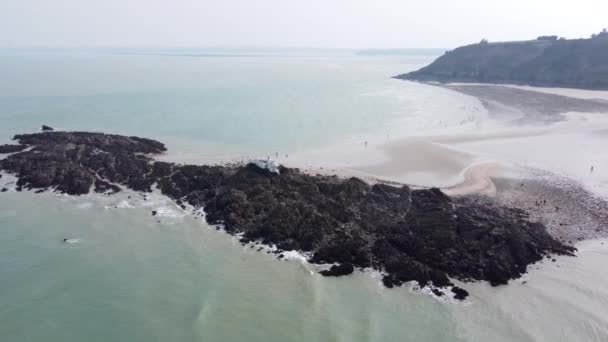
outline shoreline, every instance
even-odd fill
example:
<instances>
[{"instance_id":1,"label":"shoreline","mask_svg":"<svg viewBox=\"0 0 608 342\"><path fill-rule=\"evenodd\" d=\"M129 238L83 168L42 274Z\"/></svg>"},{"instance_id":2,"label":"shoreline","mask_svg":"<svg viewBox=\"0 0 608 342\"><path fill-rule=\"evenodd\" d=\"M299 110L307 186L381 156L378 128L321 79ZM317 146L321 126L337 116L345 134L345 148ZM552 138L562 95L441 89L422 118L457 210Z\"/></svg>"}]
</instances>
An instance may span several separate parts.
<instances>
[{"instance_id":1,"label":"shoreline","mask_svg":"<svg viewBox=\"0 0 608 342\"><path fill-rule=\"evenodd\" d=\"M595 177L589 177L588 170L575 169L577 164L593 163L594 156L605 154L606 162L594 163L597 170L608 169L608 155L598 150L580 154L580 149L568 146L570 141L591 141L597 147L605 134L608 138L608 116L592 113L558 113L558 106L546 104L557 98L571 106L587 106L585 98L566 97L570 89L563 89L561 95L553 94L538 97L539 91L518 88L516 94L507 86L486 85L474 86L467 84L468 96L480 101L471 91L482 90L482 95L487 96L487 88L502 101L480 111L472 106L467 109L478 114L475 121L466 123L464 131L460 126L434 129L410 137L404 136L390 138L379 132L362 136L346 138L344 142L333 144L324 148L289 152L289 158L279 157L278 161L286 166L298 168L310 175L323 175L336 174L344 178L358 177L372 184L380 183L397 186L407 185L413 188L441 187L447 195L481 194L495 197L499 193L500 200L507 205L517 204L535 212L537 207L529 204L545 200L539 195L532 196L518 191L516 185L529 182L545 184L543 193L560 192L560 184L550 184L555 179L568 179L569 187L575 188L580 184L576 191L585 201L593 196L608 198L608 178L604 180L596 171ZM582 234L565 234L563 229L553 229L560 232L556 236L564 241L578 241ZM521 107L521 103L531 104L533 115L526 117L527 107ZM538 170L549 170L544 180L537 177ZM232 161L224 162L217 155L213 160L220 165L229 165ZM201 163L206 161L196 157L180 161ZM591 239L598 235L595 228L587 235ZM493 178L500 178L501 186L497 189ZM570 156L553 153L554 149L559 149ZM453 85L453 90L442 87L448 91L458 91L458 85ZM536 219L551 221L535 214ZM363 141L370 141L369 147L364 146ZM508 115L517 114L516 121ZM170 156L159 159L173 160ZM237 161L245 162L242 156ZM562 207L577 207L569 204Z\"/></svg>"},{"instance_id":2,"label":"shoreline","mask_svg":"<svg viewBox=\"0 0 608 342\"><path fill-rule=\"evenodd\" d=\"M390 288L415 280L422 287L429 285L451 289L457 299L465 299L468 293L451 282L447 276L461 280L487 280L494 286L505 284L525 273L527 267L548 255L573 255L575 249L551 237L542 224L530 221L524 211L474 196L447 196L438 189L412 189L406 186L400 188L379 184L370 185L359 179L319 175L312 176L295 169L269 167L266 163L226 166L184 165L155 161L151 156L167 151L163 143L151 139L84 132L48 132L16 136L20 146L33 146L31 150L11 155L0 162L2 170L18 175L17 190L54 191L71 195L83 195L92 192L108 195L118 194L125 187L145 194L157 189L174 201L181 209L194 208L204 210L206 222L239 237L242 244L257 243L277 247L278 258L284 258L284 251L310 252L309 262L316 264L333 264L329 270L319 271L323 276L341 276L353 273L354 269L371 267L384 272L382 283ZM533 250L516 247L530 244L537 246Z\"/></svg>"}]
</instances>

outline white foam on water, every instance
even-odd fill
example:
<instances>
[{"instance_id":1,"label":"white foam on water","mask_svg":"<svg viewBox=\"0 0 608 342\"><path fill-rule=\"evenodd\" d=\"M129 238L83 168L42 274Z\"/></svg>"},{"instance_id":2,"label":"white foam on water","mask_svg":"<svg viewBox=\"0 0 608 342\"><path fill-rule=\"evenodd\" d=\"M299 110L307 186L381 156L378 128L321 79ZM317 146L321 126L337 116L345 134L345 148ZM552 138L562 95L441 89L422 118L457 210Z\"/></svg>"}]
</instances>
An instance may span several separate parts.
<instances>
[{"instance_id":1,"label":"white foam on water","mask_svg":"<svg viewBox=\"0 0 608 342\"><path fill-rule=\"evenodd\" d=\"M308 260L305 254L299 252L295 250L290 250L292 251L286 251L282 253L284 257L285 260L291 260L298 261L305 264L308 264Z\"/></svg>"},{"instance_id":2,"label":"white foam on water","mask_svg":"<svg viewBox=\"0 0 608 342\"><path fill-rule=\"evenodd\" d=\"M11 174L4 172L0 171L0 176L1 174L0 181L0 188L6 188L10 191L14 191L16 187L17 177Z\"/></svg>"},{"instance_id":3,"label":"white foam on water","mask_svg":"<svg viewBox=\"0 0 608 342\"><path fill-rule=\"evenodd\" d=\"M130 209L136 207L129 202L130 201L125 200L121 200L121 201L116 204L115 204L114 208L125 209ZM108 208L108 206L105 207Z\"/></svg>"},{"instance_id":4,"label":"white foam on water","mask_svg":"<svg viewBox=\"0 0 608 342\"><path fill-rule=\"evenodd\" d=\"M181 208L169 206L164 206L156 208L156 212L157 212L156 216L166 218L182 218L187 215L181 210Z\"/></svg>"},{"instance_id":5,"label":"white foam on water","mask_svg":"<svg viewBox=\"0 0 608 342\"><path fill-rule=\"evenodd\" d=\"M93 203L91 202L82 202L77 204L76 207L80 209L88 209L93 207Z\"/></svg>"}]
</instances>

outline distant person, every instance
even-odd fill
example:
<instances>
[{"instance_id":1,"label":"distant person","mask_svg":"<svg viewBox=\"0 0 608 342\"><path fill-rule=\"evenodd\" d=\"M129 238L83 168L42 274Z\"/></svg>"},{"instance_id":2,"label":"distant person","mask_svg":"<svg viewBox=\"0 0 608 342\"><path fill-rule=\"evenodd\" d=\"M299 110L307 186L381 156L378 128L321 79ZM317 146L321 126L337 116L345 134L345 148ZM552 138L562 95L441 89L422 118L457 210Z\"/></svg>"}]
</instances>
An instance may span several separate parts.
<instances>
[{"instance_id":1,"label":"distant person","mask_svg":"<svg viewBox=\"0 0 608 342\"><path fill-rule=\"evenodd\" d=\"M594 168L593 164L590 168L590 173L593 173L594 169Z\"/></svg>"},{"instance_id":2,"label":"distant person","mask_svg":"<svg viewBox=\"0 0 608 342\"><path fill-rule=\"evenodd\" d=\"M365 144L365 148L369 147L368 146L368 141L365 141L364 144Z\"/></svg>"}]
</instances>

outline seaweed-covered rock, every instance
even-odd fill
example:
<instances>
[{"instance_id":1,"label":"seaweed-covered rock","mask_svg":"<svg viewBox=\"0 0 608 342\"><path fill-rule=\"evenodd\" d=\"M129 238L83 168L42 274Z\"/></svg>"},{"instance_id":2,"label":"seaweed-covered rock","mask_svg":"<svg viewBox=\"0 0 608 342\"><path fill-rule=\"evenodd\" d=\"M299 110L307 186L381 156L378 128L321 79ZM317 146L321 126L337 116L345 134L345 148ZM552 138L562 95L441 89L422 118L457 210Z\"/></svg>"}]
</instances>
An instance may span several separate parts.
<instances>
[{"instance_id":1,"label":"seaweed-covered rock","mask_svg":"<svg viewBox=\"0 0 608 342\"><path fill-rule=\"evenodd\" d=\"M380 184L370 185L357 178L344 179L334 176L311 175L280 166L278 174L253 164L238 166L214 166L180 165L155 161L149 156L165 151L164 145L154 140L98 133L70 132L46 132L15 136L20 145L33 147L0 159L0 169L18 176L17 189L48 189L75 195L84 194L91 191L113 193L120 191L120 186L143 192L151 191L152 184L183 207L186 203L196 208L204 208L208 223L224 227L229 234L242 234L243 242L258 241L276 246L281 250L298 250L311 253L311 263L332 263L339 264L321 274L332 276L350 274L355 267L372 267L386 273L382 283L389 287L396 286L415 280L422 286L431 284L437 287L452 286L449 276L462 280L487 280L493 285L505 284L525 272L528 265L537 261L547 254L572 254L574 249L553 239L542 224L530 221L525 211L503 207L483 197L450 198L437 189L413 190L406 186L396 187ZM466 291L455 290L457 298L466 297Z\"/></svg>"},{"instance_id":2,"label":"seaweed-covered rock","mask_svg":"<svg viewBox=\"0 0 608 342\"><path fill-rule=\"evenodd\" d=\"M333 265L332 265L330 269L321 271L320 274L324 275L325 276L337 276L335 277L342 276L351 274L354 272L354 268L352 264L348 263L343 263L345 264Z\"/></svg>"},{"instance_id":3,"label":"seaweed-covered rock","mask_svg":"<svg viewBox=\"0 0 608 342\"><path fill-rule=\"evenodd\" d=\"M27 145L10 145L4 144L6 145L0 145L0 154L6 154L18 152L22 151L28 147Z\"/></svg>"}]
</instances>

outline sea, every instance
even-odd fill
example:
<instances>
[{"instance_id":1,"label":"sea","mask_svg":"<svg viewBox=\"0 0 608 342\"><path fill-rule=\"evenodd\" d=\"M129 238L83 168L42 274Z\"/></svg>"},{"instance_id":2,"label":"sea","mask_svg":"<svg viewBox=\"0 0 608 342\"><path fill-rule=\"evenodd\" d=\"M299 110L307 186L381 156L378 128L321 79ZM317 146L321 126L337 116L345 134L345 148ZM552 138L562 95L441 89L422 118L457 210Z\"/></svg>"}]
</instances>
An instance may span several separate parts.
<instances>
[{"instance_id":1,"label":"sea","mask_svg":"<svg viewBox=\"0 0 608 342\"><path fill-rule=\"evenodd\" d=\"M236 239L184 211L157 192L146 197L126 191L115 196L88 195L75 197L49 193L15 192L0 193L0 341L346 341L608 341L608 240L580 241L578 257L559 257L532 265L526 275L506 286L492 287L483 282L460 284L472 294L464 303L439 298L410 284L390 290L382 286L378 272L360 270L345 278L324 278L296 252L284 260L241 244ZM0 48L0 143L9 143L15 134L39 131L42 123L64 130L100 131L153 138L166 143L172 157L194 156L202 162L219 163L277 156L288 165L290 156L348 141L363 145L369 138L388 139L431 133L442 127L474 131L477 126L461 124L470 120L471 112L462 110L480 105L476 99L441 88L396 80L393 76L425 66L445 51L420 49L376 52L332 49L214 48L76 49ZM0 183L8 186L14 179L4 174Z\"/></svg>"}]
</instances>

